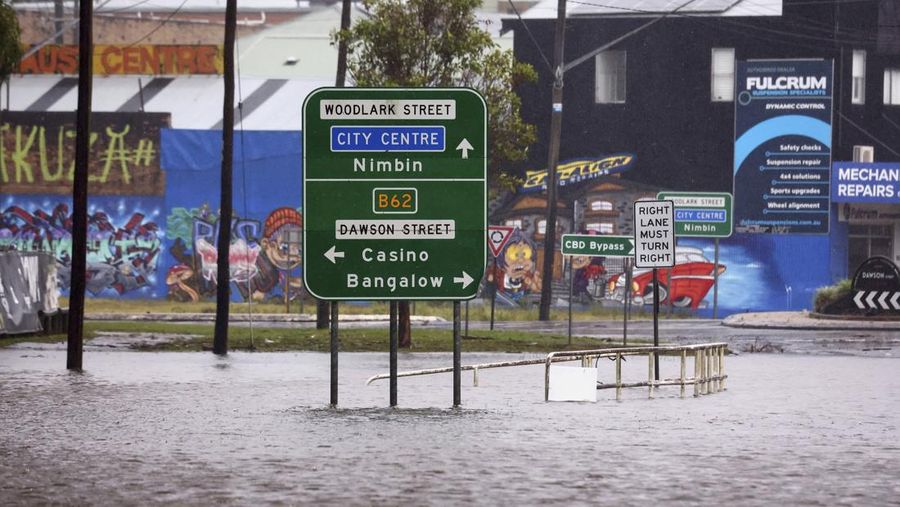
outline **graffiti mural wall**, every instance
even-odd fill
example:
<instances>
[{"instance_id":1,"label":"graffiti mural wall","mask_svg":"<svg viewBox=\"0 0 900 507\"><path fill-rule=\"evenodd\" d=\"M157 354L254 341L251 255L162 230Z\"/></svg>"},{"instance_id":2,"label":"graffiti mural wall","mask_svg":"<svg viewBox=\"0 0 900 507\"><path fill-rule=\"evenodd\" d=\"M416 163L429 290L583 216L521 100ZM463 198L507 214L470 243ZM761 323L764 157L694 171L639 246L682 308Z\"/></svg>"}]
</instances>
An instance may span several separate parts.
<instances>
[{"instance_id":1,"label":"graffiti mural wall","mask_svg":"<svg viewBox=\"0 0 900 507\"><path fill-rule=\"evenodd\" d=\"M165 298L187 302L214 297L217 253L219 176L221 162L221 131L168 130L169 114L97 113L92 116L88 222L87 294L96 297ZM231 273L233 299L258 301L298 296L303 286L299 234L302 229L299 132L236 133L234 161L234 218L232 222ZM60 290L66 295L70 281L71 259L71 192L74 152L74 113L4 112L0 139L0 250L49 251L56 259Z\"/></svg>"},{"instance_id":2,"label":"graffiti mural wall","mask_svg":"<svg viewBox=\"0 0 900 507\"><path fill-rule=\"evenodd\" d=\"M162 198L136 197L121 198L101 196L90 198L88 213L87 268L86 290L90 295L110 297L158 297L157 282L157 269L162 250L163 232L158 224L163 208ZM72 237L71 200L58 195L46 196L30 196L15 195L4 197L0 203L0 249L51 252L57 261L57 271L60 288L66 288L70 285Z\"/></svg>"},{"instance_id":3,"label":"graffiti mural wall","mask_svg":"<svg viewBox=\"0 0 900 507\"><path fill-rule=\"evenodd\" d=\"M230 269L232 301L279 301L300 296L302 289L301 242L303 222L301 203L301 140L299 132L235 132L233 220L231 224ZM217 131L169 130L162 133L163 165L168 175L166 224L167 236L164 266L166 298L179 301L193 301L215 298L218 233L221 226L218 209L221 133Z\"/></svg>"},{"instance_id":4,"label":"graffiti mural wall","mask_svg":"<svg viewBox=\"0 0 900 507\"><path fill-rule=\"evenodd\" d=\"M152 298L186 301L212 300L215 295L218 232L222 226L218 210L221 132L167 129L168 114L107 113L94 116L90 176L88 264L88 294L97 297ZM713 275L718 270L718 315L742 311L809 308L816 288L835 282L835 266L846 265L846 238L810 235L735 235L720 242L719 265L715 266L713 240L681 238L678 242L676 267L659 273L663 303L699 315L710 315L714 303ZM279 301L303 295L302 237L301 132L236 132L230 257L232 300ZM58 113L4 113L0 135L0 250L45 251L55 256L61 293L68 292L71 258L71 174L74 149L73 115ZM536 306L543 283L552 283L555 303L565 303L571 282L574 304L621 307L625 298L625 262L620 258L573 257L571 273L557 246L549 278L542 278L547 198L534 173L521 190L496 197L489 205L490 223L515 227L514 235L486 272L483 287L496 287L500 306ZM664 189L628 180L629 172L646 170L629 154L599 155L562 163L557 233L633 235L632 203ZM637 271L628 295L636 306L650 303L650 273ZM845 228L832 227L832 234L846 234Z\"/></svg>"},{"instance_id":5,"label":"graffiti mural wall","mask_svg":"<svg viewBox=\"0 0 900 507\"><path fill-rule=\"evenodd\" d=\"M715 243L712 239L678 238L676 249L676 266L658 270L661 304L702 316L711 316L716 297L719 316L753 310L795 310L810 308L816 289L834 283L841 275L833 268L842 264L846 250L834 245L842 244L838 227L831 235L767 234L736 234L720 241L718 265L715 261ZM498 257L486 281L486 287L497 288L497 304L509 306L537 305L542 283L552 283L555 303L566 302L571 284L573 304L621 307L626 299L625 261L621 258L583 257L561 258L557 244L551 280L541 280L539 271L542 265L547 200L544 192L538 192L527 182L516 192L500 196L490 206L491 224L515 227L512 239ZM632 167L631 160L616 174L601 174L579 181L568 181L559 188L557 238L561 233L633 235L633 201L644 198L654 198L663 189L627 180L622 172L642 170L639 165ZM652 270L634 270L628 293L631 303L639 306L652 304ZM574 163L570 162L559 165L560 178ZM713 286L718 277L718 290Z\"/></svg>"}]
</instances>

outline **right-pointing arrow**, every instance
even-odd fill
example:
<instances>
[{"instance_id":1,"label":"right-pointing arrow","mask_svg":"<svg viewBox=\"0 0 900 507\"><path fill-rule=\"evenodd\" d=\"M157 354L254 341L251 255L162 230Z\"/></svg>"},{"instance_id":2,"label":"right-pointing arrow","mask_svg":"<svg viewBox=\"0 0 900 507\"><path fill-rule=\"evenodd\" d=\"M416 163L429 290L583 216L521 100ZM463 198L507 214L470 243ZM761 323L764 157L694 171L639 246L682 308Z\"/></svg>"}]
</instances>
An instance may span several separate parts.
<instances>
[{"instance_id":1,"label":"right-pointing arrow","mask_svg":"<svg viewBox=\"0 0 900 507\"><path fill-rule=\"evenodd\" d=\"M454 277L453 280L454 283L461 283L463 289L464 289L475 280L463 270L461 277Z\"/></svg>"},{"instance_id":2,"label":"right-pointing arrow","mask_svg":"<svg viewBox=\"0 0 900 507\"><path fill-rule=\"evenodd\" d=\"M856 305L859 309L865 309L865 305L863 301L863 297L866 293L863 291L858 291L856 295L854 296L853 300Z\"/></svg>"}]
</instances>

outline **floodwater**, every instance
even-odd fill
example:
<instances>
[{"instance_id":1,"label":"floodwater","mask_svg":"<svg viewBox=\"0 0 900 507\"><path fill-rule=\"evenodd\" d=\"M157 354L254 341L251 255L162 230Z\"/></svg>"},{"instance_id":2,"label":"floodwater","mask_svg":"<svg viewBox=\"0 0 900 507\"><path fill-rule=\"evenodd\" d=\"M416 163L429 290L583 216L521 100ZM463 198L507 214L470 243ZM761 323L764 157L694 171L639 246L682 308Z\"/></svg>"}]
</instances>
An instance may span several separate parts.
<instances>
[{"instance_id":1,"label":"floodwater","mask_svg":"<svg viewBox=\"0 0 900 507\"><path fill-rule=\"evenodd\" d=\"M156 502L179 504L334 504L338 505L461 504L758 505L900 505L900 361L889 358L748 354L727 359L727 391L697 398L680 399L678 387L664 388L649 400L646 389L628 390L623 402L614 401L614 391L601 391L598 403L544 403L542 366L481 370L476 388L470 372L463 372L463 408L452 410L451 374L399 379L400 409L388 409L387 381L365 386L366 377L387 371L387 354L340 354L340 410L327 409L329 355L313 353L234 353L222 359L206 353L91 352L85 356L86 373L66 373L64 352L48 350L0 349L0 503L142 504ZM449 354L404 354L400 360L400 370L451 365ZM537 356L492 354L463 354L464 364ZM636 380L647 373L646 359L631 358L625 376ZM662 358L663 377L677 374L677 359ZM613 374L612 362L602 361L601 380Z\"/></svg>"}]
</instances>

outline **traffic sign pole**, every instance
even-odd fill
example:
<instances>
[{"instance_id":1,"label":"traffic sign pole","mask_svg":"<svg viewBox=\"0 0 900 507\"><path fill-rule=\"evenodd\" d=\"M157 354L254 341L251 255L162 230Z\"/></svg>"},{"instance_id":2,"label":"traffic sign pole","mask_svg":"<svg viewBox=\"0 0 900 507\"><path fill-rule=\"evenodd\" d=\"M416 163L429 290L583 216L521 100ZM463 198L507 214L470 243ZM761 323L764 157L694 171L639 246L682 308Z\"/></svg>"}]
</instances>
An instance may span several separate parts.
<instances>
[{"instance_id":1,"label":"traffic sign pole","mask_svg":"<svg viewBox=\"0 0 900 507\"><path fill-rule=\"evenodd\" d=\"M569 284L568 301L568 345L571 346L572 344L572 306L574 278L573 268L573 264L570 258L568 261Z\"/></svg>"},{"instance_id":2,"label":"traffic sign pole","mask_svg":"<svg viewBox=\"0 0 900 507\"><path fill-rule=\"evenodd\" d=\"M652 272L653 294L653 341L654 347L658 347L659 345L658 319L659 311L659 293L658 272L658 268L653 268ZM654 370L655 380L659 381L659 356L658 352L654 354Z\"/></svg>"},{"instance_id":3,"label":"traffic sign pole","mask_svg":"<svg viewBox=\"0 0 900 507\"><path fill-rule=\"evenodd\" d=\"M397 397L397 381L398 359L398 344L399 340L398 323L398 307L399 303L393 300L389 304L389 317L390 321L389 326L390 338L390 384L389 391L390 407L396 406L398 402Z\"/></svg>"},{"instance_id":4,"label":"traffic sign pole","mask_svg":"<svg viewBox=\"0 0 900 507\"><path fill-rule=\"evenodd\" d=\"M459 407L461 403L461 321L461 306L459 301L454 301L453 304L453 407Z\"/></svg>"},{"instance_id":5,"label":"traffic sign pole","mask_svg":"<svg viewBox=\"0 0 900 507\"><path fill-rule=\"evenodd\" d=\"M631 266L630 259L626 258L625 261L624 272L625 280L623 308L623 347L627 346L628 315L629 313L631 294Z\"/></svg>"},{"instance_id":6,"label":"traffic sign pole","mask_svg":"<svg viewBox=\"0 0 900 507\"><path fill-rule=\"evenodd\" d=\"M331 392L330 403L333 408L336 408L338 404L338 350L339 346L338 335L338 322L339 318L338 301L331 302L330 335L330 357L331 361L330 370L331 375L330 384Z\"/></svg>"},{"instance_id":7,"label":"traffic sign pole","mask_svg":"<svg viewBox=\"0 0 900 507\"><path fill-rule=\"evenodd\" d=\"M635 266L641 268L652 268L653 300L653 326L654 348L659 346L658 334L659 300L659 283L658 268L663 267L671 268L675 263L675 206L671 200L635 201L634 208L635 229L634 233L635 249ZM659 381L659 367L658 352L654 356L654 378Z\"/></svg>"},{"instance_id":8,"label":"traffic sign pole","mask_svg":"<svg viewBox=\"0 0 900 507\"><path fill-rule=\"evenodd\" d=\"M495 316L495 307L497 288L497 282L495 278L492 283L491 294L491 307L490 326L490 330L494 330ZM496 259L493 260L492 267L492 271L495 277L496 268Z\"/></svg>"},{"instance_id":9,"label":"traffic sign pole","mask_svg":"<svg viewBox=\"0 0 900 507\"><path fill-rule=\"evenodd\" d=\"M627 258L634 255L635 250L634 245L635 241L633 237L627 236L568 234L563 234L561 240L561 253L565 256L612 257L625 257L626 272L629 264ZM571 345L572 325L572 306L574 275L571 260L569 260L569 304L568 329L569 345ZM623 345L627 343L627 323L628 297L630 286L630 277L626 275L626 283L624 289L623 312L625 313L623 327Z\"/></svg>"},{"instance_id":10,"label":"traffic sign pole","mask_svg":"<svg viewBox=\"0 0 900 507\"><path fill-rule=\"evenodd\" d=\"M713 292L713 319L717 319L717 310L718 288L719 260L719 238L714 239L714 271L713 275L714 279Z\"/></svg>"}]
</instances>

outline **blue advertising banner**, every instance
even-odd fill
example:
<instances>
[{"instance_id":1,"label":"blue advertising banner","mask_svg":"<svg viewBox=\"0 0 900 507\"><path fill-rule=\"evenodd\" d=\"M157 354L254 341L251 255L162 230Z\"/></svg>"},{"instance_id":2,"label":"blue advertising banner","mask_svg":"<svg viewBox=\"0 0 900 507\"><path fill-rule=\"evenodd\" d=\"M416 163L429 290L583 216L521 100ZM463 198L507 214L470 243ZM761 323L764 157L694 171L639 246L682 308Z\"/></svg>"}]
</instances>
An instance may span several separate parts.
<instances>
[{"instance_id":1,"label":"blue advertising banner","mask_svg":"<svg viewBox=\"0 0 900 507\"><path fill-rule=\"evenodd\" d=\"M737 62L736 79L734 167L734 197L735 231L754 233L796 233L827 234L829 225L832 117L833 62L829 60L755 60Z\"/></svg>"},{"instance_id":2,"label":"blue advertising banner","mask_svg":"<svg viewBox=\"0 0 900 507\"><path fill-rule=\"evenodd\" d=\"M832 201L843 203L877 203L900 204L900 163L874 163L834 162L832 172Z\"/></svg>"}]
</instances>

